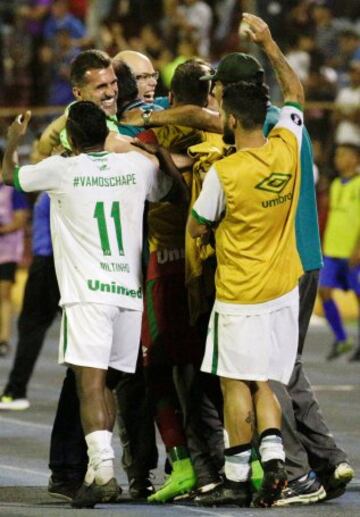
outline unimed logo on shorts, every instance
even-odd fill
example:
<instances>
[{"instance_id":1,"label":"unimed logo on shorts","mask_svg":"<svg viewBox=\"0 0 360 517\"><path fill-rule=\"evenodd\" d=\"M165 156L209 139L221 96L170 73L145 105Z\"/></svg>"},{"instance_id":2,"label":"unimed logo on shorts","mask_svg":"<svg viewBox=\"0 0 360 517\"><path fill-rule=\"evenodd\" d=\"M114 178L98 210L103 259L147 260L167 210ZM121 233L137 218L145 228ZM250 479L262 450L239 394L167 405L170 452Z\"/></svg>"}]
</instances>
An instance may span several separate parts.
<instances>
[{"instance_id":1,"label":"unimed logo on shorts","mask_svg":"<svg viewBox=\"0 0 360 517\"><path fill-rule=\"evenodd\" d=\"M257 189L269 192L278 194L282 192L290 180L292 176L291 174L275 173L271 173L271 175L263 180L258 184L254 187Z\"/></svg>"}]
</instances>

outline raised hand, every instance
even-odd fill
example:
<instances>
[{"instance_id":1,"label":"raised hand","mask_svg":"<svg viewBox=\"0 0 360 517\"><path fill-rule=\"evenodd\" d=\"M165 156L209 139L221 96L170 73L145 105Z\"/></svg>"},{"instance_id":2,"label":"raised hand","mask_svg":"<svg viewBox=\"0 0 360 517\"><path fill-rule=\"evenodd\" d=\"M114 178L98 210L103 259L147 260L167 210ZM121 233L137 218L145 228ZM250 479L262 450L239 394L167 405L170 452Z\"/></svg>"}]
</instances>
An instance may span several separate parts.
<instances>
[{"instance_id":1,"label":"raised hand","mask_svg":"<svg viewBox=\"0 0 360 517\"><path fill-rule=\"evenodd\" d=\"M31 118L31 110L30 112L29 110L24 113L17 116L10 126L9 126L7 135L9 140L10 139L17 139L24 135L26 132L29 122Z\"/></svg>"},{"instance_id":2,"label":"raised hand","mask_svg":"<svg viewBox=\"0 0 360 517\"><path fill-rule=\"evenodd\" d=\"M257 16L247 13L243 13L242 20L242 26L243 24L242 32L248 36L250 40L262 46L267 46L265 45L273 40L271 33L268 26L264 20Z\"/></svg>"}]
</instances>

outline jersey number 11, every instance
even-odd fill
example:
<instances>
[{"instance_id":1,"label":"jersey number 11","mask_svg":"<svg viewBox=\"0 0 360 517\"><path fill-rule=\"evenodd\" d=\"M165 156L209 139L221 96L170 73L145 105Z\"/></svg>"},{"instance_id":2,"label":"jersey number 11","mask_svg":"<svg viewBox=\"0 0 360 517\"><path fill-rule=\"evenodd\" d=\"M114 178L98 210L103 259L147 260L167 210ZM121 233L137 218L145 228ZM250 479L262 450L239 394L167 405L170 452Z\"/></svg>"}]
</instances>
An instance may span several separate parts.
<instances>
[{"instance_id":1,"label":"jersey number 11","mask_svg":"<svg viewBox=\"0 0 360 517\"><path fill-rule=\"evenodd\" d=\"M95 208L94 214L93 218L97 219L98 231L99 229L100 242L103 253L106 256L112 255L111 251L110 244L108 229L105 212L104 202L97 202ZM113 220L117 242L118 250L119 255L123 256L124 252L122 234L122 230L120 216L120 203L116 201L112 203L111 211L110 216Z\"/></svg>"}]
</instances>

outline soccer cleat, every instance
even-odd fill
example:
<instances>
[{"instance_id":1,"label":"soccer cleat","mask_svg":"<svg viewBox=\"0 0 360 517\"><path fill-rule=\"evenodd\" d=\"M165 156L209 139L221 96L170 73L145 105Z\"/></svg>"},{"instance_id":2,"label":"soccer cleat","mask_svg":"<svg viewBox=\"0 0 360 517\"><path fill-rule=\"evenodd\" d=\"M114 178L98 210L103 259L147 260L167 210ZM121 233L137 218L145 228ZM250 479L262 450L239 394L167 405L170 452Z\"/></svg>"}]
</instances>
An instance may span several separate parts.
<instances>
[{"instance_id":1,"label":"soccer cleat","mask_svg":"<svg viewBox=\"0 0 360 517\"><path fill-rule=\"evenodd\" d=\"M198 493L193 499L193 503L198 506L214 507L221 506L230 506L249 507L251 502L252 493L251 492L251 486L249 482L235 482L225 479L225 480L206 492Z\"/></svg>"},{"instance_id":2,"label":"soccer cleat","mask_svg":"<svg viewBox=\"0 0 360 517\"><path fill-rule=\"evenodd\" d=\"M351 481L354 475L354 471L348 462L342 462L336 466L332 472L328 477L325 483L326 497L327 500L334 499L344 494L346 489L346 485Z\"/></svg>"},{"instance_id":3,"label":"soccer cleat","mask_svg":"<svg viewBox=\"0 0 360 517\"><path fill-rule=\"evenodd\" d=\"M146 475L142 477L135 477L130 479L129 484L129 494L132 499L137 500L145 500L153 494L155 490L153 485L151 481Z\"/></svg>"},{"instance_id":4,"label":"soccer cleat","mask_svg":"<svg viewBox=\"0 0 360 517\"><path fill-rule=\"evenodd\" d=\"M20 411L28 409L30 407L30 403L28 399L24 398L18 398L10 394L8 394L4 393L0 398L0 410L9 410Z\"/></svg>"},{"instance_id":5,"label":"soccer cleat","mask_svg":"<svg viewBox=\"0 0 360 517\"><path fill-rule=\"evenodd\" d=\"M48 494L52 497L66 501L72 501L82 484L82 480L75 481L71 481L66 479L57 478L53 475L49 478L48 487Z\"/></svg>"},{"instance_id":6,"label":"soccer cleat","mask_svg":"<svg viewBox=\"0 0 360 517\"><path fill-rule=\"evenodd\" d=\"M351 339L346 339L348 340L339 341L335 341L332 346L331 350L327 356L326 360L332 360L337 358L352 349L353 345L353 343Z\"/></svg>"},{"instance_id":7,"label":"soccer cleat","mask_svg":"<svg viewBox=\"0 0 360 517\"><path fill-rule=\"evenodd\" d=\"M296 504L308 504L315 503L326 498L326 491L314 472L310 470L307 474L288 483L287 487L283 489L278 499L275 500L272 506L280 507L284 507Z\"/></svg>"},{"instance_id":8,"label":"soccer cleat","mask_svg":"<svg viewBox=\"0 0 360 517\"><path fill-rule=\"evenodd\" d=\"M185 493L186 494L181 494L175 497L174 498L172 502L187 502L192 501L199 495L200 495L204 494L212 490L224 481L220 478L217 479L204 485L199 486L195 489Z\"/></svg>"},{"instance_id":9,"label":"soccer cleat","mask_svg":"<svg viewBox=\"0 0 360 517\"><path fill-rule=\"evenodd\" d=\"M271 507L275 500L279 499L282 491L287 486L287 477L285 468L285 464L283 461L274 459L263 463L264 477L262 484L259 490L255 495L253 502L254 507Z\"/></svg>"},{"instance_id":10,"label":"soccer cleat","mask_svg":"<svg viewBox=\"0 0 360 517\"><path fill-rule=\"evenodd\" d=\"M10 349L10 346L8 342L6 341L1 341L0 344L0 357L5 357L8 353Z\"/></svg>"},{"instance_id":11,"label":"soccer cleat","mask_svg":"<svg viewBox=\"0 0 360 517\"><path fill-rule=\"evenodd\" d=\"M82 484L82 485L72 500L71 505L74 508L92 508L99 503L107 503L116 502L121 493L121 489L118 485L116 479L112 478L109 482L103 485L99 485L94 482L90 485Z\"/></svg>"},{"instance_id":12,"label":"soccer cleat","mask_svg":"<svg viewBox=\"0 0 360 517\"><path fill-rule=\"evenodd\" d=\"M160 489L146 499L150 502L159 502L164 503L179 495L190 491L195 487L197 479L191 460L187 458L177 460L172 463L172 472L165 483Z\"/></svg>"}]
</instances>

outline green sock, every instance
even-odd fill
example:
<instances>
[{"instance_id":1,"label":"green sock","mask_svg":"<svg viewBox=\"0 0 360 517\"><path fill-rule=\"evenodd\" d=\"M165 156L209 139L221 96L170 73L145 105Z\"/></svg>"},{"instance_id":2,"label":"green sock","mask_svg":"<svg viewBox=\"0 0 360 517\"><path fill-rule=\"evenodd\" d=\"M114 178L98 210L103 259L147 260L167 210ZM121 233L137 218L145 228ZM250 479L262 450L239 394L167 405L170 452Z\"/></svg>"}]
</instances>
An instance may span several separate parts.
<instances>
[{"instance_id":1,"label":"green sock","mask_svg":"<svg viewBox=\"0 0 360 517\"><path fill-rule=\"evenodd\" d=\"M253 447L251 457L251 484L254 490L258 491L262 483L263 477L264 475L262 467L256 450Z\"/></svg>"}]
</instances>

